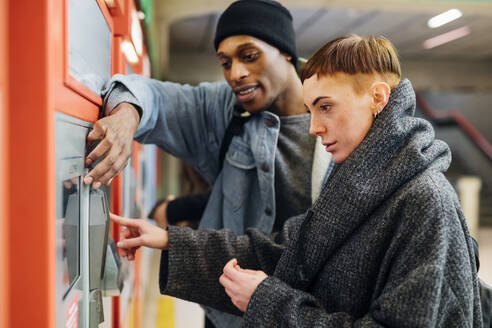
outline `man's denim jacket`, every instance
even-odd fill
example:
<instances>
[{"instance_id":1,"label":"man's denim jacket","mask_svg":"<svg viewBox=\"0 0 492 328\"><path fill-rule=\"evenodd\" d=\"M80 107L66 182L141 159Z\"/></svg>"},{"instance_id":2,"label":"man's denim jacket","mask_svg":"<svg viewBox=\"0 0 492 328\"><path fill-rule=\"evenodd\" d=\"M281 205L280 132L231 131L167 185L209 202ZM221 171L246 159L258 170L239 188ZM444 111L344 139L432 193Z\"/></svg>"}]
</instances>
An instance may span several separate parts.
<instances>
[{"instance_id":1,"label":"man's denim jacket","mask_svg":"<svg viewBox=\"0 0 492 328\"><path fill-rule=\"evenodd\" d=\"M274 180L274 164L280 120L278 116L268 111L264 111L253 115L244 125L242 135L234 136L225 157L222 170L219 169L219 157L220 145L233 114L236 99L231 89L225 82L211 83L203 83L195 87L173 83L147 79L137 75L115 75L107 85L103 95L107 96L118 82L124 85L132 95L122 93L120 99L112 98L106 106L107 111L112 110L115 105L124 101L138 105L143 111L135 139L140 143L157 145L167 152L184 160L196 168L203 177L213 186L211 195L200 223L200 229L218 229L227 228L238 234L244 234L247 228L254 227L267 234L271 234L276 214ZM312 177L312 197L314 202L330 168L330 155L317 142ZM221 316L218 312L210 316L218 327L231 327L237 325L226 319L231 315Z\"/></svg>"}]
</instances>

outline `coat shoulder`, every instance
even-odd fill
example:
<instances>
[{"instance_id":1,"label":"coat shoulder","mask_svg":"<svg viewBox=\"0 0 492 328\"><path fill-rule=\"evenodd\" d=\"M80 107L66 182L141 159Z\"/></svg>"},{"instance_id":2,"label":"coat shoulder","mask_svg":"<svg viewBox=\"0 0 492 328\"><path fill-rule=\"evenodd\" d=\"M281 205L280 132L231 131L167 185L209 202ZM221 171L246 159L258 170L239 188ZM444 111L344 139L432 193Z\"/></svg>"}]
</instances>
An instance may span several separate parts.
<instances>
[{"instance_id":1,"label":"coat shoulder","mask_svg":"<svg viewBox=\"0 0 492 328\"><path fill-rule=\"evenodd\" d=\"M450 207L455 206L458 200L456 192L451 184L441 172L429 171L419 175L400 188L400 197L405 199L407 203L416 206L421 210L430 209L443 210Z\"/></svg>"}]
</instances>

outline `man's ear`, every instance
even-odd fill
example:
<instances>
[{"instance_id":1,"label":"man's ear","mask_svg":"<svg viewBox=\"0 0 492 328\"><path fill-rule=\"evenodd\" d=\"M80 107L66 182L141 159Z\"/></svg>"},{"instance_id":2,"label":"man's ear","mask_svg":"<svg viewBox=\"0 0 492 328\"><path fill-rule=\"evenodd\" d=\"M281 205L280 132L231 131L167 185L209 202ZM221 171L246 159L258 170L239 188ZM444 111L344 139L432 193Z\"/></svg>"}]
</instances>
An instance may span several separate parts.
<instances>
[{"instance_id":1,"label":"man's ear","mask_svg":"<svg viewBox=\"0 0 492 328\"><path fill-rule=\"evenodd\" d=\"M288 54L282 51L281 50L281 54L289 63L292 59L292 56L288 55Z\"/></svg>"},{"instance_id":2,"label":"man's ear","mask_svg":"<svg viewBox=\"0 0 492 328\"><path fill-rule=\"evenodd\" d=\"M371 110L374 117L376 117L384 108L388 103L391 91L389 84L385 82L380 81L378 82L374 82L371 87L371 93L372 99Z\"/></svg>"}]
</instances>

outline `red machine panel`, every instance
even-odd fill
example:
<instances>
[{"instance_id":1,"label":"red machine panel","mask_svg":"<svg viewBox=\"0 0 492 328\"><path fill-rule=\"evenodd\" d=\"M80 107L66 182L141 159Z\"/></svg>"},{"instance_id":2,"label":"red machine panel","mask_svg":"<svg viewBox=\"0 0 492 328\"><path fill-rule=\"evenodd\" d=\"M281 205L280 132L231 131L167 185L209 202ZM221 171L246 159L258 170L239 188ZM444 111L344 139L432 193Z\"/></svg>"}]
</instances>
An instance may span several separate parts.
<instances>
[{"instance_id":1,"label":"red machine panel","mask_svg":"<svg viewBox=\"0 0 492 328\"><path fill-rule=\"evenodd\" d=\"M55 159L55 113L62 113L91 124L98 119L102 99L93 87L98 80L78 69L76 63L85 59L80 51L85 46L70 32L71 24L77 17L70 14L69 5L76 6L76 1L64 0L11 1L0 0L0 150L3 155L0 159L0 225L0 280L0 327L31 327L50 328L56 326L55 265L55 221L56 216ZM108 76L115 73L125 73L127 65L121 50L121 42L126 41L132 44L131 31L131 12L136 10L133 1L125 0L107 1L114 4L109 9L104 0L94 0L101 16L99 21L107 26L106 39L109 43ZM122 214L122 178L118 177L112 184L111 211ZM112 326L120 327L119 298L115 296L113 304ZM142 67L139 62L131 66L136 73L141 73ZM138 291L138 264L134 282ZM118 232L115 228L112 235L117 238ZM138 320L130 326L137 327ZM97 50L88 46L89 51Z\"/></svg>"},{"instance_id":2,"label":"red machine panel","mask_svg":"<svg viewBox=\"0 0 492 328\"><path fill-rule=\"evenodd\" d=\"M7 88L8 86L7 80L8 76L7 69L8 68L7 61L7 0L0 0L0 126L0 152L2 155L0 159L0 225L3 229L0 229L0 304L3 304L0 308L0 327L9 327L9 315L10 311L8 275L9 259L8 239L9 223L9 214L8 205L9 207L8 178L8 151L8 112L7 108L8 104L7 100L8 92Z\"/></svg>"}]
</instances>

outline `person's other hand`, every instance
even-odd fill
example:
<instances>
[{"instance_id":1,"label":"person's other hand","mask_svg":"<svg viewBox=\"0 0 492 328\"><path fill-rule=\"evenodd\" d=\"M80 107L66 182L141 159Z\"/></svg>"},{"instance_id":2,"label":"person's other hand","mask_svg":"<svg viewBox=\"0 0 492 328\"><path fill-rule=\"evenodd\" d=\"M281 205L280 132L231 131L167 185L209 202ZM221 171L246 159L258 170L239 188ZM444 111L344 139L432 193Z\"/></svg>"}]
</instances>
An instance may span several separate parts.
<instances>
[{"instance_id":1,"label":"person's other hand","mask_svg":"<svg viewBox=\"0 0 492 328\"><path fill-rule=\"evenodd\" d=\"M136 250L141 246L158 249L167 250L168 246L168 235L167 231L156 226L142 219L129 219L110 213L111 220L123 226L117 246L121 249L121 257L127 257L129 261L134 259Z\"/></svg>"},{"instance_id":2,"label":"person's other hand","mask_svg":"<svg viewBox=\"0 0 492 328\"><path fill-rule=\"evenodd\" d=\"M224 287L227 294L231 299L232 302L240 311L245 312L251 297L253 293L261 282L268 277L263 271L244 269L240 268L236 259L232 259L224 266L223 273L219 279L220 284Z\"/></svg>"},{"instance_id":3,"label":"person's other hand","mask_svg":"<svg viewBox=\"0 0 492 328\"><path fill-rule=\"evenodd\" d=\"M175 199L175 195L169 195L166 199L162 204L158 206L154 213L153 218L159 226L163 227L168 225L167 214L167 207L169 203Z\"/></svg>"},{"instance_id":4,"label":"person's other hand","mask_svg":"<svg viewBox=\"0 0 492 328\"><path fill-rule=\"evenodd\" d=\"M93 188L98 188L102 185L109 185L114 177L125 167L131 155L133 138L138 126L140 118L137 109L132 105L128 103L121 103L114 109L110 115L95 122L93 130L87 135L87 141L90 143L101 140L95 149L87 156L85 161L86 165L90 165L104 155L104 159L84 177L84 181L87 185L93 183Z\"/></svg>"}]
</instances>

